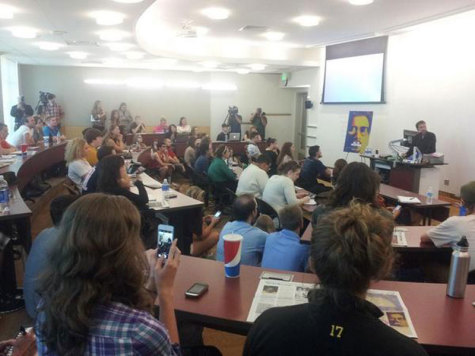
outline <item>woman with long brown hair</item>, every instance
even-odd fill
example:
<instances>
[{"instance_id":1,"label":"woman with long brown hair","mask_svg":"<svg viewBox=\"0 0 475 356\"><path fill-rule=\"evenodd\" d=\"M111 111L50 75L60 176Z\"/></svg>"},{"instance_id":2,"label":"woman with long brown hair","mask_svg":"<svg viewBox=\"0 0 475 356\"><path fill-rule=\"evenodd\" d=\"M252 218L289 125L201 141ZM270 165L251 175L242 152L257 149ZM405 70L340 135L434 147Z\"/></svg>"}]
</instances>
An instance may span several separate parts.
<instances>
[{"instance_id":1,"label":"woman with long brown hair","mask_svg":"<svg viewBox=\"0 0 475 356\"><path fill-rule=\"evenodd\" d=\"M115 109L116 110L112 110L110 118L110 126L116 125L119 126L120 115L119 110Z\"/></svg>"},{"instance_id":2,"label":"woman with long brown hair","mask_svg":"<svg viewBox=\"0 0 475 356\"><path fill-rule=\"evenodd\" d=\"M117 153L121 153L125 148L125 145L123 141L123 136L120 131L120 127L117 125L111 125L109 129L105 135L103 139L103 145L113 147L113 148Z\"/></svg>"},{"instance_id":3,"label":"woman with long brown hair","mask_svg":"<svg viewBox=\"0 0 475 356\"><path fill-rule=\"evenodd\" d=\"M294 156L295 148L294 144L291 142L285 142L282 146L282 148L278 156L276 163L278 168L281 164L282 164L286 163L290 161L294 161L295 160Z\"/></svg>"},{"instance_id":4,"label":"woman with long brown hair","mask_svg":"<svg viewBox=\"0 0 475 356\"><path fill-rule=\"evenodd\" d=\"M157 259L155 252L146 255L139 236L140 216L136 208L124 197L99 194L89 194L77 200L66 210L59 228L58 240L49 257L49 266L40 281L39 293L41 298L36 328L39 355L129 354L140 355L174 355L179 353L178 336L173 304L173 284L181 254L174 241L164 267L162 258ZM156 288L158 295L155 303L160 304L160 322L151 315L153 299L147 289Z\"/></svg>"},{"instance_id":5,"label":"woman with long brown hair","mask_svg":"<svg viewBox=\"0 0 475 356\"><path fill-rule=\"evenodd\" d=\"M93 128L96 128L102 131L105 129L105 125L106 117L107 119L106 113L102 106L102 102L100 100L96 100L94 104L93 108L91 111L91 119L93 119Z\"/></svg>"}]
</instances>

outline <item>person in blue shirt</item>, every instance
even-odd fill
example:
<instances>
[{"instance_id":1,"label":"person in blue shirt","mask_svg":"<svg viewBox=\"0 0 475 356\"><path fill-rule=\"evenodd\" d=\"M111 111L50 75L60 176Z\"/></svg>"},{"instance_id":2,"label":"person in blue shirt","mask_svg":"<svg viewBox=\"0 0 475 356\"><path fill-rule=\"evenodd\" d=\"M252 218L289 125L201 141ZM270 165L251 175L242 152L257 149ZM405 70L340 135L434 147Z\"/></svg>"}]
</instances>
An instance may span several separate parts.
<instances>
[{"instance_id":1,"label":"person in blue shirt","mask_svg":"<svg viewBox=\"0 0 475 356\"><path fill-rule=\"evenodd\" d=\"M298 271L302 272L306 269L309 253L309 245L301 244L299 233L303 225L303 216L301 208L297 205L283 207L279 212L279 216L283 230L270 234L266 240L262 262L262 267L267 268L272 268L291 271Z\"/></svg>"},{"instance_id":2,"label":"person in blue shirt","mask_svg":"<svg viewBox=\"0 0 475 356\"><path fill-rule=\"evenodd\" d=\"M55 116L50 116L45 119L46 124L43 128L43 136L48 136L50 139L50 143L54 142L53 141L52 138L54 137L58 137L61 139L59 140L64 140L65 136L61 135L61 133L58 124L58 120Z\"/></svg>"},{"instance_id":3,"label":"person in blue shirt","mask_svg":"<svg viewBox=\"0 0 475 356\"><path fill-rule=\"evenodd\" d=\"M318 194L327 191L331 190L331 188L317 182L317 179L320 179L330 181L331 177L331 170L324 165L320 160L322 154L319 145L309 146L309 157L306 158L301 169L299 180L295 183L299 186L315 194Z\"/></svg>"},{"instance_id":4,"label":"person in blue shirt","mask_svg":"<svg viewBox=\"0 0 475 356\"><path fill-rule=\"evenodd\" d=\"M210 160L210 148L211 144L209 138L203 138L198 149L198 154L197 152L198 157L194 163L194 167L195 173L204 174L208 175L207 174L208 169Z\"/></svg>"},{"instance_id":5,"label":"person in blue shirt","mask_svg":"<svg viewBox=\"0 0 475 356\"><path fill-rule=\"evenodd\" d=\"M243 236L241 252L241 264L246 265L258 266L260 264L264 247L268 234L258 228L252 226L258 216L257 203L254 196L250 194L245 194L236 198L232 206L232 213L234 221L226 223L221 232L218 240L216 259L219 261L224 261L224 242L223 237L227 234L238 234Z\"/></svg>"},{"instance_id":6,"label":"person in blue shirt","mask_svg":"<svg viewBox=\"0 0 475 356\"><path fill-rule=\"evenodd\" d=\"M47 228L40 232L33 242L32 247L27 259L26 263L23 287L24 297L26 309L28 314L31 318L35 319L37 313L36 309L40 298L36 291L38 284L38 278L45 268L49 261L48 254L56 242L57 237L59 233L59 225L63 214L69 205L71 205L77 198L77 196L69 195L56 197L51 203L50 208L50 215L53 223L53 227Z\"/></svg>"}]
</instances>

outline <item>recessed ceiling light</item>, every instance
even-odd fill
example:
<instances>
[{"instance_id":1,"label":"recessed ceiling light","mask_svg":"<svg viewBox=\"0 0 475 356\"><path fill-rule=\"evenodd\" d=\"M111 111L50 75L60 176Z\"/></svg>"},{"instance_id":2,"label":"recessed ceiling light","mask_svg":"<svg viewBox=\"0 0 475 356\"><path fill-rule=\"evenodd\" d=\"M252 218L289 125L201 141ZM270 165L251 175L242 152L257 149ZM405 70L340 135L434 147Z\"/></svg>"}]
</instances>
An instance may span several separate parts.
<instances>
[{"instance_id":1,"label":"recessed ceiling light","mask_svg":"<svg viewBox=\"0 0 475 356\"><path fill-rule=\"evenodd\" d=\"M249 66L252 70L257 71L264 70L266 67L267 66L263 64L259 64L255 63L257 64L250 64Z\"/></svg>"},{"instance_id":2,"label":"recessed ceiling light","mask_svg":"<svg viewBox=\"0 0 475 356\"><path fill-rule=\"evenodd\" d=\"M202 62L201 65L206 68L210 69L217 68L219 64L218 62L210 61L204 61L206 62Z\"/></svg>"},{"instance_id":3,"label":"recessed ceiling light","mask_svg":"<svg viewBox=\"0 0 475 356\"><path fill-rule=\"evenodd\" d=\"M74 51L72 52L68 52L69 56L73 59L83 59L87 58L88 54L89 53L78 51Z\"/></svg>"},{"instance_id":4,"label":"recessed ceiling light","mask_svg":"<svg viewBox=\"0 0 475 356\"><path fill-rule=\"evenodd\" d=\"M2 4L0 4L0 19L12 19L16 10L14 7L8 5Z\"/></svg>"},{"instance_id":5,"label":"recessed ceiling light","mask_svg":"<svg viewBox=\"0 0 475 356\"><path fill-rule=\"evenodd\" d=\"M20 38L24 38L29 39L34 38L37 36L38 30L28 27L11 27L13 28L9 28L9 29L13 36Z\"/></svg>"},{"instance_id":6,"label":"recessed ceiling light","mask_svg":"<svg viewBox=\"0 0 475 356\"><path fill-rule=\"evenodd\" d=\"M139 3L145 0L111 0L118 3L131 4Z\"/></svg>"},{"instance_id":7,"label":"recessed ceiling light","mask_svg":"<svg viewBox=\"0 0 475 356\"><path fill-rule=\"evenodd\" d=\"M240 68L235 71L239 74L240 74L244 75L250 73L250 70L248 69L242 68Z\"/></svg>"},{"instance_id":8,"label":"recessed ceiling light","mask_svg":"<svg viewBox=\"0 0 475 356\"><path fill-rule=\"evenodd\" d=\"M300 16L293 19L293 21L299 23L301 26L306 27L311 27L319 25L321 19L317 16L305 15L304 16Z\"/></svg>"},{"instance_id":9,"label":"recessed ceiling light","mask_svg":"<svg viewBox=\"0 0 475 356\"><path fill-rule=\"evenodd\" d=\"M114 30L110 29L112 30L106 30L98 32L98 34L101 40L106 41L121 41L124 37L128 36L128 33L123 31L118 30Z\"/></svg>"},{"instance_id":10,"label":"recessed ceiling light","mask_svg":"<svg viewBox=\"0 0 475 356\"><path fill-rule=\"evenodd\" d=\"M97 24L106 26L117 25L122 23L125 17L125 15L121 13L112 11L95 11L90 14L91 17L95 18Z\"/></svg>"},{"instance_id":11,"label":"recessed ceiling light","mask_svg":"<svg viewBox=\"0 0 475 356\"><path fill-rule=\"evenodd\" d=\"M280 32L269 31L264 33L261 35L265 37L269 40L272 41L277 41L282 40L282 39L285 35L284 33Z\"/></svg>"},{"instance_id":12,"label":"recessed ceiling light","mask_svg":"<svg viewBox=\"0 0 475 356\"><path fill-rule=\"evenodd\" d=\"M202 10L201 13L211 19L216 20L221 20L229 18L230 12L228 9L216 7L211 7Z\"/></svg>"},{"instance_id":13,"label":"recessed ceiling light","mask_svg":"<svg viewBox=\"0 0 475 356\"><path fill-rule=\"evenodd\" d=\"M144 52L134 51L129 51L131 52L127 52L126 55L127 59L134 60L142 59L145 55L145 53Z\"/></svg>"},{"instance_id":14,"label":"recessed ceiling light","mask_svg":"<svg viewBox=\"0 0 475 356\"><path fill-rule=\"evenodd\" d=\"M58 50L60 48L64 46L63 44L54 42L39 42L35 44L40 48L40 49L50 51Z\"/></svg>"},{"instance_id":15,"label":"recessed ceiling light","mask_svg":"<svg viewBox=\"0 0 475 356\"><path fill-rule=\"evenodd\" d=\"M114 42L110 43L106 43L105 46L106 46L113 51L126 51L131 49L135 45L128 43L117 42Z\"/></svg>"},{"instance_id":16,"label":"recessed ceiling light","mask_svg":"<svg viewBox=\"0 0 475 356\"><path fill-rule=\"evenodd\" d=\"M350 4L357 6L368 5L374 2L374 0L348 0Z\"/></svg>"}]
</instances>

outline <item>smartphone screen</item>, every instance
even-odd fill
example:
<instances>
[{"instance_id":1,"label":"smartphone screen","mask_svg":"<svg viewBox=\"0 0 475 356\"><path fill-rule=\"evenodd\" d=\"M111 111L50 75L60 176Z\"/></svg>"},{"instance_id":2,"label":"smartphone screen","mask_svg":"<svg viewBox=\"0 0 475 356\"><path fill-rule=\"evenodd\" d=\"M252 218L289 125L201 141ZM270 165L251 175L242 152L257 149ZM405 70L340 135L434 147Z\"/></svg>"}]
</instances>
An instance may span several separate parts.
<instances>
[{"instance_id":1,"label":"smartphone screen","mask_svg":"<svg viewBox=\"0 0 475 356\"><path fill-rule=\"evenodd\" d=\"M174 236L174 230L173 226L167 225L159 225L158 230L157 252L157 256L159 257L163 257L167 260L169 252Z\"/></svg>"},{"instance_id":2,"label":"smartphone screen","mask_svg":"<svg viewBox=\"0 0 475 356\"><path fill-rule=\"evenodd\" d=\"M214 216L215 218L219 218L222 212L221 211L217 211Z\"/></svg>"}]
</instances>

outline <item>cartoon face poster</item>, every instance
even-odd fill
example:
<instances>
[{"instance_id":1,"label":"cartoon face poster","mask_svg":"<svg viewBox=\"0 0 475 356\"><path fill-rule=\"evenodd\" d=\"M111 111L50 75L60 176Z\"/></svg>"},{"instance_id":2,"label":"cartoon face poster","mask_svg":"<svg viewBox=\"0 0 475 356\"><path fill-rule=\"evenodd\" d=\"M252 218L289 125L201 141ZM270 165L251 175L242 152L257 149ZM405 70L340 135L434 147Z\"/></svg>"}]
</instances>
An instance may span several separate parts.
<instances>
[{"instance_id":1,"label":"cartoon face poster","mask_svg":"<svg viewBox=\"0 0 475 356\"><path fill-rule=\"evenodd\" d=\"M373 112L369 111L350 111L349 113L348 124L346 133L346 137L344 147L344 152L350 152L362 154L365 150L368 145L371 131Z\"/></svg>"}]
</instances>

